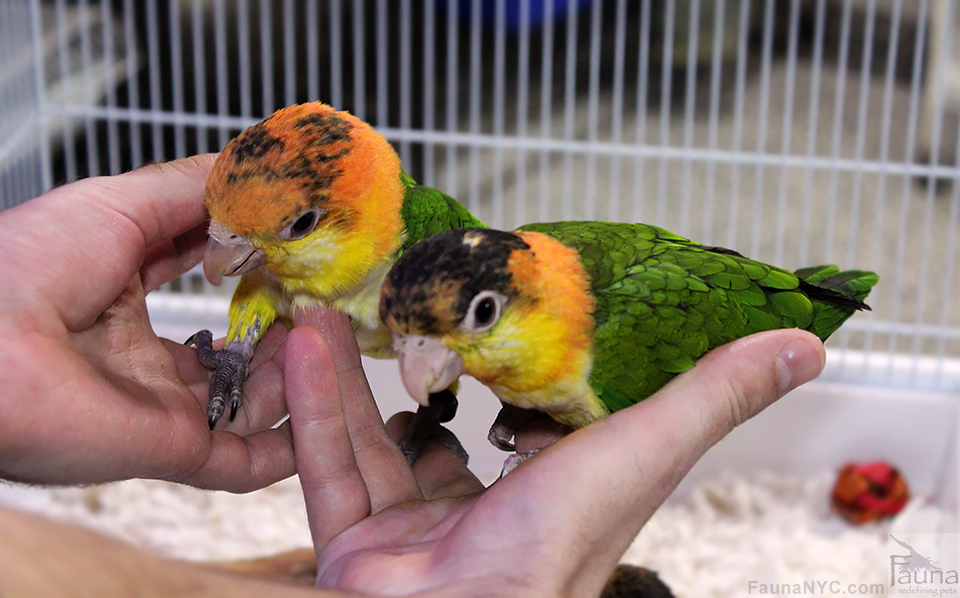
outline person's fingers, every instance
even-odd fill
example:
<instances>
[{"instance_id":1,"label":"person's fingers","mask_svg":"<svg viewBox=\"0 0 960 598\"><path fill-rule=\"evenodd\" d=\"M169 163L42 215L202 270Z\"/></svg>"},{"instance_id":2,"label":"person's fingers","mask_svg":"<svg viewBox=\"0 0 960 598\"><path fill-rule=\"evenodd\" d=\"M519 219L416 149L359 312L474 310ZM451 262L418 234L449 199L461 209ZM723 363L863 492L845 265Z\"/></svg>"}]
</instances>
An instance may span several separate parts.
<instances>
[{"instance_id":1,"label":"person's fingers","mask_svg":"<svg viewBox=\"0 0 960 598\"><path fill-rule=\"evenodd\" d=\"M347 317L336 310L325 308L313 308L305 310L295 310L293 317L295 325L308 325L318 329L326 340L333 353L346 421L356 460L366 482L370 499L371 512L374 513L398 503L423 498L410 468L395 441L387 435L383 422L362 368L355 334Z\"/></svg>"},{"instance_id":2,"label":"person's fingers","mask_svg":"<svg viewBox=\"0 0 960 598\"><path fill-rule=\"evenodd\" d=\"M687 446L696 446L701 453L724 437L737 426L754 416L792 389L817 377L825 365L825 353L822 342L812 334L801 330L789 329L759 333L720 347L704 356L688 375L678 377L665 387L663 395L670 398L657 397L657 410L661 418L686 418L690 424L665 434L687 433L680 440Z\"/></svg>"},{"instance_id":3,"label":"person's fingers","mask_svg":"<svg viewBox=\"0 0 960 598\"><path fill-rule=\"evenodd\" d=\"M451 451L441 445L434 442L429 442L414 465L413 469L425 500L434 500L440 498L455 498L464 497L485 490L484 485Z\"/></svg>"},{"instance_id":4,"label":"person's fingers","mask_svg":"<svg viewBox=\"0 0 960 598\"><path fill-rule=\"evenodd\" d=\"M113 208L136 225L141 231L145 249L161 241L174 238L190 230L206 219L206 212L203 202L203 191L207 177L216 158L216 154L211 153L171 161L147 165L128 173L112 177L88 179L103 182L103 188L97 190L100 202ZM131 193L140 201L131 201Z\"/></svg>"},{"instance_id":5,"label":"person's fingers","mask_svg":"<svg viewBox=\"0 0 960 598\"><path fill-rule=\"evenodd\" d=\"M801 330L789 329L761 333L736 341L712 351L698 361L694 368L676 378L653 396L637 405L616 413L575 433L596 436L592 441L616 443L622 454L624 449L645 460L653 455L660 464L669 447L681 449L669 451L679 459L668 467L681 475L703 452L740 424L752 417L791 389L816 377L824 367L824 352L822 342L810 333ZM582 463L601 455L598 448L583 452Z\"/></svg>"},{"instance_id":6,"label":"person's fingers","mask_svg":"<svg viewBox=\"0 0 960 598\"><path fill-rule=\"evenodd\" d=\"M285 422L276 428L241 437L231 432L212 431L212 443L208 457L201 467L191 472L175 472L157 477L182 483L201 488L223 490L236 493L244 493L260 489L296 474L290 422Z\"/></svg>"},{"instance_id":7,"label":"person's fingers","mask_svg":"<svg viewBox=\"0 0 960 598\"><path fill-rule=\"evenodd\" d=\"M491 499L521 488L527 501L539 509L538 517L558 546L590 546L601 576L606 573L646 521L703 453L740 423L753 416L793 388L816 377L822 369L825 357L821 341L809 333L798 330L778 330L748 337L722 347L702 358L693 369L678 377L652 397L575 432L545 450L494 485ZM604 580L583 578L570 583L593 583L599 588ZM574 517L578 525L557 523ZM565 501L550 500L562 493Z\"/></svg>"},{"instance_id":8,"label":"person's fingers","mask_svg":"<svg viewBox=\"0 0 960 598\"><path fill-rule=\"evenodd\" d=\"M186 386L197 389L197 399L201 407L206 407L208 400L209 377L211 371L201 364L197 358L195 349L175 340L159 338L165 349L173 358L178 373Z\"/></svg>"},{"instance_id":9,"label":"person's fingers","mask_svg":"<svg viewBox=\"0 0 960 598\"><path fill-rule=\"evenodd\" d=\"M354 449L348 430L336 367L330 347L318 332L308 327L296 327L289 333L285 349L285 389L293 434L297 467L304 495L314 548L319 552L335 537L369 515L370 500L365 482L354 456Z\"/></svg>"},{"instance_id":10,"label":"person's fingers","mask_svg":"<svg viewBox=\"0 0 960 598\"><path fill-rule=\"evenodd\" d=\"M418 459L414 464L413 470L424 499L429 500L444 497L460 497L482 491L485 487L460 460L446 448L436 442L428 442ZM386 424L387 433L394 442L398 441L408 426L413 416L412 412L400 412L390 417Z\"/></svg>"},{"instance_id":11,"label":"person's fingers","mask_svg":"<svg viewBox=\"0 0 960 598\"><path fill-rule=\"evenodd\" d=\"M202 190L215 156L205 155L149 166L121 175L86 179L57 189L8 211L0 223L0 237L8 226L16 229L18 242L5 258L5 265L19 274L39 300L53 305L61 314L68 328L75 330L85 328L110 305L137 272L147 250L157 244L191 231L206 219ZM77 260L63 260L63 255L79 255Z\"/></svg>"},{"instance_id":12,"label":"person's fingers","mask_svg":"<svg viewBox=\"0 0 960 598\"><path fill-rule=\"evenodd\" d=\"M206 246L208 223L205 221L188 231L172 239L168 239L154 245L147 249L140 272L145 290L148 293L176 277L188 271L201 261Z\"/></svg>"},{"instance_id":13,"label":"person's fingers","mask_svg":"<svg viewBox=\"0 0 960 598\"><path fill-rule=\"evenodd\" d=\"M398 443L400 439L410 424L414 416L414 412L402 411L391 416L385 424L385 430L387 434L394 442Z\"/></svg>"}]
</instances>

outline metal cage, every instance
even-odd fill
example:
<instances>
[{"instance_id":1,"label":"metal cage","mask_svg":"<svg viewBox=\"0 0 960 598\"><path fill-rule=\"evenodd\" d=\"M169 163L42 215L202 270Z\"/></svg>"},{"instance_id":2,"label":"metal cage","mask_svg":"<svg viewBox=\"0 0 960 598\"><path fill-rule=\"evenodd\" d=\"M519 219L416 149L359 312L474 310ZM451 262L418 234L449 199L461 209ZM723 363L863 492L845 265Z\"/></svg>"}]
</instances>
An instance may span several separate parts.
<instances>
[{"instance_id":1,"label":"metal cage","mask_svg":"<svg viewBox=\"0 0 960 598\"><path fill-rule=\"evenodd\" d=\"M5 208L67 181L220 148L242 128L291 103L320 99L373 123L396 146L407 169L417 180L457 196L493 227L508 227L535 220L576 218L644 221L791 268L823 262L878 271L882 280L870 298L873 312L856 316L828 344L833 354L826 377L849 382L947 390L960 389L960 311L955 305L960 283L956 271L960 160L960 47L956 43L957 4L948 0L488 0L144 0L0 0L0 182ZM229 292L211 287L194 271L150 296L154 324L164 332L183 337L201 325L223 329Z\"/></svg>"}]
</instances>

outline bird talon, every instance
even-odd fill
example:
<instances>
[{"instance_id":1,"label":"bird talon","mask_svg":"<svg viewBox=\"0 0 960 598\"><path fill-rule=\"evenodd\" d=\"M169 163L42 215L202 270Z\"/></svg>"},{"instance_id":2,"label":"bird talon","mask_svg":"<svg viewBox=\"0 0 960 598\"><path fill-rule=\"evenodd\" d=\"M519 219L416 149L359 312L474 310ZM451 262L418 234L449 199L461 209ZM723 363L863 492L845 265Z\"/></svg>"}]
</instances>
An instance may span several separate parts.
<instances>
[{"instance_id":1,"label":"bird talon","mask_svg":"<svg viewBox=\"0 0 960 598\"><path fill-rule=\"evenodd\" d=\"M196 347L208 343L212 344L212 333L208 330L204 329L197 332L190 336L184 343L185 346L191 346Z\"/></svg>"},{"instance_id":2,"label":"bird talon","mask_svg":"<svg viewBox=\"0 0 960 598\"><path fill-rule=\"evenodd\" d=\"M205 367L209 369L216 369L218 362L218 356L220 352L214 349L212 343L213 338L212 333L208 330L200 330L187 339L184 344L188 346L196 347L197 357L198 361Z\"/></svg>"},{"instance_id":3,"label":"bird talon","mask_svg":"<svg viewBox=\"0 0 960 598\"><path fill-rule=\"evenodd\" d=\"M458 406L458 400L451 390L445 390L436 393L432 393L429 398L430 408L436 412L436 418L439 423L448 423L455 417Z\"/></svg>"},{"instance_id":4,"label":"bird talon","mask_svg":"<svg viewBox=\"0 0 960 598\"><path fill-rule=\"evenodd\" d=\"M514 443L507 439L502 438L494 434L492 428L488 436L488 441L496 448L505 452L514 452L516 448Z\"/></svg>"},{"instance_id":5,"label":"bird talon","mask_svg":"<svg viewBox=\"0 0 960 598\"><path fill-rule=\"evenodd\" d=\"M504 403L488 433L488 441L497 448L505 452L515 452L515 443L510 440L514 438L516 431L531 421L538 415L537 411L530 409L523 409Z\"/></svg>"},{"instance_id":6,"label":"bird talon","mask_svg":"<svg viewBox=\"0 0 960 598\"><path fill-rule=\"evenodd\" d=\"M430 435L430 439L438 443L456 456L464 467L468 466L469 458L468 454L460 442L452 432L443 426L438 426L436 430Z\"/></svg>"},{"instance_id":7,"label":"bird talon","mask_svg":"<svg viewBox=\"0 0 960 598\"><path fill-rule=\"evenodd\" d=\"M241 392L239 388L235 388L231 393L230 410L230 422L234 421L236 414L241 403Z\"/></svg>"},{"instance_id":8,"label":"bird talon","mask_svg":"<svg viewBox=\"0 0 960 598\"><path fill-rule=\"evenodd\" d=\"M241 348L230 346L220 350L212 349L212 333L208 330L201 330L190 337L185 344L196 346L198 361L207 368L214 370L210 380L209 394L211 398L207 410L208 422L212 430L225 411L228 396L230 408L229 420L233 422L243 399L242 386L247 376L250 358L249 354Z\"/></svg>"},{"instance_id":9,"label":"bird talon","mask_svg":"<svg viewBox=\"0 0 960 598\"><path fill-rule=\"evenodd\" d=\"M208 423L211 430L213 429L223 413L224 407L224 399L220 396L214 396L210 401L207 410Z\"/></svg>"},{"instance_id":10,"label":"bird talon","mask_svg":"<svg viewBox=\"0 0 960 598\"><path fill-rule=\"evenodd\" d=\"M431 395L430 407L419 407L407 429L399 441L398 445L411 467L418 459L429 440L436 442L454 454L466 466L469 457L462 445L452 432L440 425L439 415L449 415L451 419L456 410L456 400L452 392L445 391ZM451 414L449 399L453 399Z\"/></svg>"}]
</instances>

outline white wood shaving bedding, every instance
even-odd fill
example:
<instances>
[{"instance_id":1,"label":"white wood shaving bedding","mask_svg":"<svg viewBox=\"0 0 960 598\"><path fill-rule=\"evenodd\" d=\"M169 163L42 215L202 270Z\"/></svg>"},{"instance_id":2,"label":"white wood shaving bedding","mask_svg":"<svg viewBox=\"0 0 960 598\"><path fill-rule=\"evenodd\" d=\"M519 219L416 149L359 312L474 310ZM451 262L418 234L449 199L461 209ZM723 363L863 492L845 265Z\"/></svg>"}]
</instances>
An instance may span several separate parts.
<instances>
[{"instance_id":1,"label":"white wood shaving bedding","mask_svg":"<svg viewBox=\"0 0 960 598\"><path fill-rule=\"evenodd\" d=\"M896 520L851 527L829 511L828 498L833 478L832 472L809 478L761 473L748 477L724 476L693 488L686 499L669 501L652 517L622 560L656 570L679 598L697 598L747 596L750 579L760 583L797 583L835 580L844 583L880 583L884 581L888 532L913 528L934 531L949 524L949 513L914 500ZM269 555L310 545L304 503L296 477L245 495L205 491L161 481L135 480L95 487L30 490L29 501L21 497L16 504L58 519L81 524L165 556L195 560L229 560Z\"/></svg>"},{"instance_id":2,"label":"white wood shaving bedding","mask_svg":"<svg viewBox=\"0 0 960 598\"><path fill-rule=\"evenodd\" d=\"M702 484L692 490L687 500L667 502L649 521L623 558L624 562L644 566L657 571L678 597L721 598L760 595L760 585L827 582L825 595L833 596L829 584L837 581L843 590L851 583L884 584L888 572L887 533L905 522L911 527L920 519L939 530L946 512L924 505L922 500L912 502L897 519L856 526L848 524L829 510L829 495L835 478L833 472L806 478L766 473L758 473L748 478L729 475ZM750 580L757 582L751 593Z\"/></svg>"}]
</instances>

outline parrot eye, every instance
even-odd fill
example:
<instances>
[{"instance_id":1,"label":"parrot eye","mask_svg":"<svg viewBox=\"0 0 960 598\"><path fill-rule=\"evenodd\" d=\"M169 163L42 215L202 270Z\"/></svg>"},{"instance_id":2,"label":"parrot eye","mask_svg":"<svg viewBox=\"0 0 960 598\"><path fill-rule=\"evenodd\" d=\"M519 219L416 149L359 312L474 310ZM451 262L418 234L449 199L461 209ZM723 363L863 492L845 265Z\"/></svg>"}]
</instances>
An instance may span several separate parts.
<instances>
[{"instance_id":1,"label":"parrot eye","mask_svg":"<svg viewBox=\"0 0 960 598\"><path fill-rule=\"evenodd\" d=\"M297 240L306 236L314 230L321 217L327 210L319 208L314 208L305 212L299 216L278 235L283 239L289 241Z\"/></svg>"},{"instance_id":2,"label":"parrot eye","mask_svg":"<svg viewBox=\"0 0 960 598\"><path fill-rule=\"evenodd\" d=\"M471 333L482 333L492 328L500 316L503 306L506 302L506 296L493 291L482 291L473 298L466 315L461 325L464 330Z\"/></svg>"}]
</instances>

